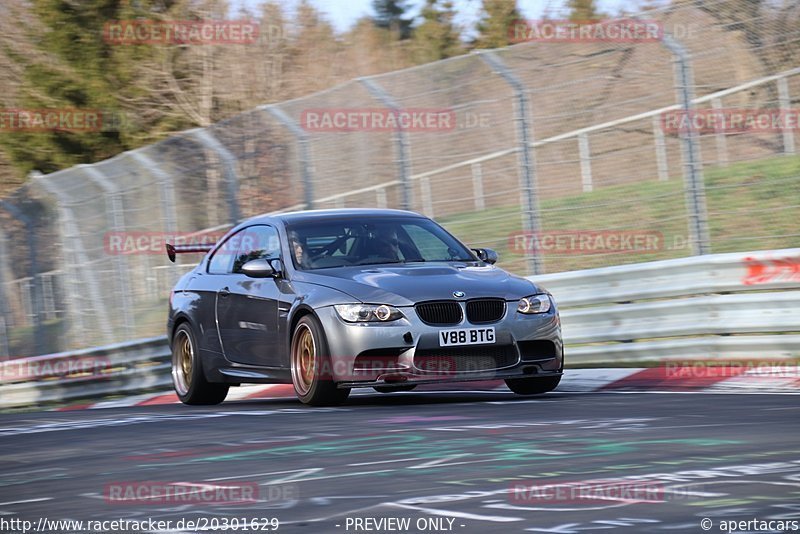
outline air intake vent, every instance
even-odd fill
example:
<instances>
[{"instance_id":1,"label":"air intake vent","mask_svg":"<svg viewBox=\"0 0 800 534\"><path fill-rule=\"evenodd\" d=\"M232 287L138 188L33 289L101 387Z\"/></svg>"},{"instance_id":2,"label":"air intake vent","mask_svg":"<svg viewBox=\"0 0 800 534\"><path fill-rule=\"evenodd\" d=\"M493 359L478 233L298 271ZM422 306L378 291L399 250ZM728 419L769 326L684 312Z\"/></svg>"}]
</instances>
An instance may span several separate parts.
<instances>
[{"instance_id":1,"label":"air intake vent","mask_svg":"<svg viewBox=\"0 0 800 534\"><path fill-rule=\"evenodd\" d=\"M506 368L515 365L519 359L517 351L513 345L488 345L482 346L449 347L445 348L422 350L418 349L414 358L414 366L422 371L442 374L483 371Z\"/></svg>"}]
</instances>

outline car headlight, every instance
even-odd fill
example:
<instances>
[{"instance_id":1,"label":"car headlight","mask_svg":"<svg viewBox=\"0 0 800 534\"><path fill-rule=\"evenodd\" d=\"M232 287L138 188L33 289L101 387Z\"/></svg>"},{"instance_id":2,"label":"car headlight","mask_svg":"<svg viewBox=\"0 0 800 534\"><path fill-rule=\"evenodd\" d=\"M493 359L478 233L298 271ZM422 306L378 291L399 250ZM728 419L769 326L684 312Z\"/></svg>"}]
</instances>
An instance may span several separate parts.
<instances>
[{"instance_id":1,"label":"car headlight","mask_svg":"<svg viewBox=\"0 0 800 534\"><path fill-rule=\"evenodd\" d=\"M404 316L400 311L393 307L388 305L350 304L345 304L341 305L335 305L334 308L340 317L347 322L389 322L399 319Z\"/></svg>"},{"instance_id":2,"label":"car headlight","mask_svg":"<svg viewBox=\"0 0 800 534\"><path fill-rule=\"evenodd\" d=\"M517 310L519 313L528 314L534 314L547 313L552 308L552 303L548 294L538 294L521 298L518 303Z\"/></svg>"}]
</instances>

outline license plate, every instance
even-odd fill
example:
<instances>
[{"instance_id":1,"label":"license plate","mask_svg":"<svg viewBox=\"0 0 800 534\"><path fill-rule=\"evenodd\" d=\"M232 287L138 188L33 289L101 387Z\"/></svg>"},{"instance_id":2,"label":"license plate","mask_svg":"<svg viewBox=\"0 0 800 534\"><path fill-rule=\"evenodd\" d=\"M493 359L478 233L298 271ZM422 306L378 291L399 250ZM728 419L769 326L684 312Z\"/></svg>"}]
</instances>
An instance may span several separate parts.
<instances>
[{"instance_id":1,"label":"license plate","mask_svg":"<svg viewBox=\"0 0 800 534\"><path fill-rule=\"evenodd\" d=\"M487 344L495 343L495 331L494 327L488 327L486 328L475 328L457 329L443 330L439 331L439 346L455 346L464 345Z\"/></svg>"}]
</instances>

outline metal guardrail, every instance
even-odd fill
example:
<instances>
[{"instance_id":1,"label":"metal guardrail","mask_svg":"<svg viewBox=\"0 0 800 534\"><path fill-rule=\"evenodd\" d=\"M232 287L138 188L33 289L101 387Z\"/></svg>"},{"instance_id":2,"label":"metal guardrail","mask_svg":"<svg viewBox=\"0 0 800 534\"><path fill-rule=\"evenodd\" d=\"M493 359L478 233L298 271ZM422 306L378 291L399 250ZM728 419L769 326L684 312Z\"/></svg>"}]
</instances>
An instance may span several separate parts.
<instances>
[{"instance_id":1,"label":"metal guardrail","mask_svg":"<svg viewBox=\"0 0 800 534\"><path fill-rule=\"evenodd\" d=\"M622 363L669 358L686 359L783 358L800 357L800 249L712 255L528 277L552 292L559 300L568 364ZM165 337L157 337L73 352L6 361L0 367L0 407L14 407L77 399L132 394L155 388L167 388L170 384L170 355Z\"/></svg>"},{"instance_id":2,"label":"metal guardrail","mask_svg":"<svg viewBox=\"0 0 800 534\"><path fill-rule=\"evenodd\" d=\"M544 286L556 296L561 307L573 307L721 293L794 289L800 288L800 274L798 264L800 260L800 249L780 249L782 250L717 254L583 270L527 277Z\"/></svg>"},{"instance_id":3,"label":"metal guardrail","mask_svg":"<svg viewBox=\"0 0 800 534\"><path fill-rule=\"evenodd\" d=\"M77 399L105 397L116 395L129 395L151 389L163 389L170 386L170 352L164 336L138 340L89 349L6 361L0 364L0 408L28 406Z\"/></svg>"},{"instance_id":4,"label":"metal guardrail","mask_svg":"<svg viewBox=\"0 0 800 534\"><path fill-rule=\"evenodd\" d=\"M669 358L702 359L800 357L800 249L778 250L710 255L528 277L553 292L559 303L568 362L578 364L633 362Z\"/></svg>"}]
</instances>

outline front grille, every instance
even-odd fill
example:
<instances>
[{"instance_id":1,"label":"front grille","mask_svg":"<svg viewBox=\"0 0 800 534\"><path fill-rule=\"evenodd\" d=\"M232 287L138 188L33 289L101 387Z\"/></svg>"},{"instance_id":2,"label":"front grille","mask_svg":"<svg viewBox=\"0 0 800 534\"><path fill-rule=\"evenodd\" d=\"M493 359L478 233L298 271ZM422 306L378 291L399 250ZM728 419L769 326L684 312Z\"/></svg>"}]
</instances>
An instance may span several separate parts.
<instances>
[{"instance_id":1,"label":"front grille","mask_svg":"<svg viewBox=\"0 0 800 534\"><path fill-rule=\"evenodd\" d=\"M505 301L501 299L476 299L468 301L466 305L467 317L470 323L475 324L485 324L499 321L503 316L505 312Z\"/></svg>"},{"instance_id":2,"label":"front grille","mask_svg":"<svg viewBox=\"0 0 800 534\"><path fill-rule=\"evenodd\" d=\"M462 321L463 316L461 307L458 302L452 301L442 301L438 302L429 302L416 305L416 311L420 319L425 323L431 325L455 325Z\"/></svg>"},{"instance_id":3,"label":"front grille","mask_svg":"<svg viewBox=\"0 0 800 534\"><path fill-rule=\"evenodd\" d=\"M484 371L508 367L516 364L518 360L518 353L513 345L487 345L485 346L475 346L453 347L423 350L418 349L414 358L415 367L425 372L446 373Z\"/></svg>"}]
</instances>

